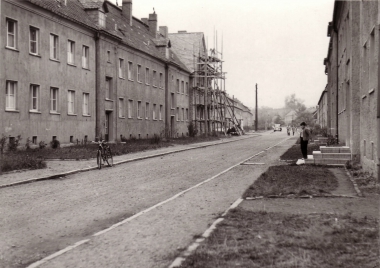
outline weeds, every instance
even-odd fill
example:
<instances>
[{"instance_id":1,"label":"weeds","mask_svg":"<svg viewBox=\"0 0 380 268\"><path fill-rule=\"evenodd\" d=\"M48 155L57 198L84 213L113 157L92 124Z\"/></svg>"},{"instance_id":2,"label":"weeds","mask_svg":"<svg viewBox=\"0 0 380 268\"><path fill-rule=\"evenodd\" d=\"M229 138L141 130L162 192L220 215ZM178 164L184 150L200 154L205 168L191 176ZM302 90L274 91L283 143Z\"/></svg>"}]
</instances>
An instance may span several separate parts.
<instances>
[{"instance_id":1,"label":"weeds","mask_svg":"<svg viewBox=\"0 0 380 268\"><path fill-rule=\"evenodd\" d=\"M6 154L3 157L2 161L0 163L0 173L3 172L7 172L15 170L32 169L37 169L46 168L46 164L43 160L39 158L34 155L24 154L19 154L14 152L10 152Z\"/></svg>"}]
</instances>

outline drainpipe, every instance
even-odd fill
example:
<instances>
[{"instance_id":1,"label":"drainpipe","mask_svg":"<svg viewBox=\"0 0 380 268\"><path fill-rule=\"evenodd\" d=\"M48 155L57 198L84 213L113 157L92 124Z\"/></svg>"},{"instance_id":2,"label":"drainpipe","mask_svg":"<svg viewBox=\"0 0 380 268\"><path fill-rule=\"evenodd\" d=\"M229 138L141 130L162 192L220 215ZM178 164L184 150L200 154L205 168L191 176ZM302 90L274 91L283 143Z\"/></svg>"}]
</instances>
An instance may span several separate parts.
<instances>
[{"instance_id":1,"label":"drainpipe","mask_svg":"<svg viewBox=\"0 0 380 268\"><path fill-rule=\"evenodd\" d=\"M169 93L169 66L167 62L165 64L165 106L164 110L165 126L165 134L166 138L169 138L170 137L169 132L170 132L171 116L170 110L171 112L171 106L170 99L171 95Z\"/></svg>"},{"instance_id":2,"label":"drainpipe","mask_svg":"<svg viewBox=\"0 0 380 268\"><path fill-rule=\"evenodd\" d=\"M377 90L377 134L377 156L378 160L377 164L378 182L380 182L380 89L378 85ZM379 84L380 74L380 69L378 64L378 84ZM378 52L378 63L380 62L380 52ZM380 44L380 38L378 39L379 43L377 44ZM378 29L380 30L379 27Z\"/></svg>"},{"instance_id":3,"label":"drainpipe","mask_svg":"<svg viewBox=\"0 0 380 268\"><path fill-rule=\"evenodd\" d=\"M339 107L338 103L339 99L339 72L338 68L339 64L339 35L336 23L333 22L333 27L334 31L336 34L336 137L338 144L339 142L339 126L338 121Z\"/></svg>"},{"instance_id":4,"label":"drainpipe","mask_svg":"<svg viewBox=\"0 0 380 268\"><path fill-rule=\"evenodd\" d=\"M101 127L99 116L100 115L99 110L101 106L100 107L100 102L101 98L103 100L99 95L100 91L100 33L96 31L95 40L95 47L96 51L95 52L95 61L96 65L95 70L95 79L96 83L95 88L95 137L100 137Z\"/></svg>"}]
</instances>

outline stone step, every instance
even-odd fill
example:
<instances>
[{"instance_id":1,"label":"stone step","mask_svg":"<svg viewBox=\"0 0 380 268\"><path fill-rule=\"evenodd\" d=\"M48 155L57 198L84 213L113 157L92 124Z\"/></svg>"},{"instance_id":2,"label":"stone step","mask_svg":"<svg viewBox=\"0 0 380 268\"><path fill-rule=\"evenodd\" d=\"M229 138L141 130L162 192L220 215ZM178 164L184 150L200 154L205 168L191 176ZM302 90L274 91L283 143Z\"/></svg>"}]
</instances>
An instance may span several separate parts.
<instances>
[{"instance_id":1,"label":"stone step","mask_svg":"<svg viewBox=\"0 0 380 268\"><path fill-rule=\"evenodd\" d=\"M342 147L332 147L320 146L320 149L321 153L349 153L351 152L349 147L344 146Z\"/></svg>"},{"instance_id":2,"label":"stone step","mask_svg":"<svg viewBox=\"0 0 380 268\"><path fill-rule=\"evenodd\" d=\"M348 160L344 159L328 158L311 158L307 157L309 158L305 160L305 164L309 164L324 165L337 165L344 166Z\"/></svg>"},{"instance_id":3,"label":"stone step","mask_svg":"<svg viewBox=\"0 0 380 268\"><path fill-rule=\"evenodd\" d=\"M315 159L340 159L351 160L351 154L349 153L321 153L321 151L313 151L314 160Z\"/></svg>"}]
</instances>

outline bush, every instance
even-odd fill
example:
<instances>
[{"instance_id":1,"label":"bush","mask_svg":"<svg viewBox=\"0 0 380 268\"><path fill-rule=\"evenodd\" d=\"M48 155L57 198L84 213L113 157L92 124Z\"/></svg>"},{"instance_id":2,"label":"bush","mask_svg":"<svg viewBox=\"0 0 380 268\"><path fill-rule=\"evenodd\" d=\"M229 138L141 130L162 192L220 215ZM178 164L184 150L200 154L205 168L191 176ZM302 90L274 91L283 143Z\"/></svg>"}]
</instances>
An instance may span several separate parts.
<instances>
[{"instance_id":1,"label":"bush","mask_svg":"<svg viewBox=\"0 0 380 268\"><path fill-rule=\"evenodd\" d=\"M60 148L60 144L59 140L55 139L53 140L52 140L50 144L51 146L51 148L55 149Z\"/></svg>"},{"instance_id":2,"label":"bush","mask_svg":"<svg viewBox=\"0 0 380 268\"><path fill-rule=\"evenodd\" d=\"M46 145L44 141L40 141L39 143L39 147L40 149L44 149L46 146Z\"/></svg>"},{"instance_id":3,"label":"bush","mask_svg":"<svg viewBox=\"0 0 380 268\"><path fill-rule=\"evenodd\" d=\"M15 170L32 169L38 169L45 168L46 164L42 159L38 159L38 158L32 155L13 153L11 152L4 155L2 160L0 163L0 173L3 172L7 172Z\"/></svg>"},{"instance_id":4,"label":"bush","mask_svg":"<svg viewBox=\"0 0 380 268\"><path fill-rule=\"evenodd\" d=\"M194 123L193 122L189 122L191 123L188 126L188 132L190 137L195 137L197 135L198 131Z\"/></svg>"},{"instance_id":5,"label":"bush","mask_svg":"<svg viewBox=\"0 0 380 268\"><path fill-rule=\"evenodd\" d=\"M155 136L151 139L150 143L153 144L159 144L162 140L161 136L156 134L153 135Z\"/></svg>"},{"instance_id":6,"label":"bush","mask_svg":"<svg viewBox=\"0 0 380 268\"><path fill-rule=\"evenodd\" d=\"M32 148L30 146L32 142L31 141L29 137L28 137L26 141L26 142L25 146L26 150L30 150Z\"/></svg>"},{"instance_id":7,"label":"bush","mask_svg":"<svg viewBox=\"0 0 380 268\"><path fill-rule=\"evenodd\" d=\"M3 134L1 138L0 139L0 153L3 154L7 141L7 137Z\"/></svg>"}]
</instances>

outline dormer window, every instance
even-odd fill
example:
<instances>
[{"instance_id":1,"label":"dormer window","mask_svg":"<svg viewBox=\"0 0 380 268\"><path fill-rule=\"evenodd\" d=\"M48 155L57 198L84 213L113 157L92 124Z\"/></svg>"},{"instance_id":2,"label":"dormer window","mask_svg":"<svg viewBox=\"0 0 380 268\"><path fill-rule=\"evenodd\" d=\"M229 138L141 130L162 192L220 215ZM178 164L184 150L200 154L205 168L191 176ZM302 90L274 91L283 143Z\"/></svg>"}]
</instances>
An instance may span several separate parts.
<instances>
[{"instance_id":1,"label":"dormer window","mask_svg":"<svg viewBox=\"0 0 380 268\"><path fill-rule=\"evenodd\" d=\"M100 11L99 12L99 26L102 27L106 27L106 17L104 13Z\"/></svg>"},{"instance_id":2,"label":"dormer window","mask_svg":"<svg viewBox=\"0 0 380 268\"><path fill-rule=\"evenodd\" d=\"M118 29L118 27L116 23L115 25L115 31L119 30Z\"/></svg>"}]
</instances>

